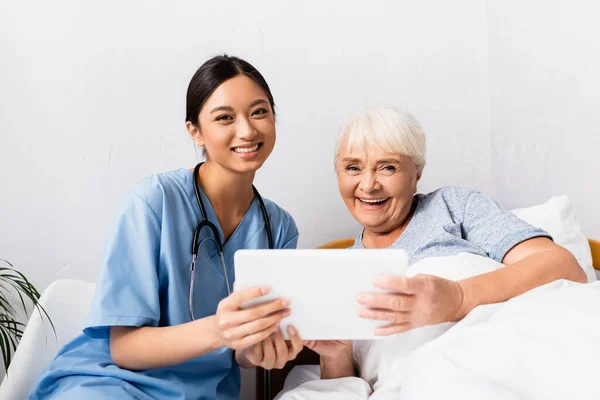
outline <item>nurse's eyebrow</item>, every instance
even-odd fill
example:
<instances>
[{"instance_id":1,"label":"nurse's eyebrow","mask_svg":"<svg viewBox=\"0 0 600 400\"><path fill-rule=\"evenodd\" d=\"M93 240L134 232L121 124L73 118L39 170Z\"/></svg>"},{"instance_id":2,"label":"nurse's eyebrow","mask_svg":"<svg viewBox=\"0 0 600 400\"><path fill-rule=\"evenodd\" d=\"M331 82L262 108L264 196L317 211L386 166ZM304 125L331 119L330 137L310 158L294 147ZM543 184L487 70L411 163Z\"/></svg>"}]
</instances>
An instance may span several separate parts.
<instances>
[{"instance_id":1,"label":"nurse's eyebrow","mask_svg":"<svg viewBox=\"0 0 600 400\"><path fill-rule=\"evenodd\" d=\"M256 99L258 100L254 100L249 106L249 108L251 108L259 104L268 104L268 102L264 99Z\"/></svg>"},{"instance_id":2,"label":"nurse's eyebrow","mask_svg":"<svg viewBox=\"0 0 600 400\"><path fill-rule=\"evenodd\" d=\"M232 112L234 111L232 107L228 106L220 106L213 108L210 112L210 114L220 111L227 111Z\"/></svg>"},{"instance_id":3,"label":"nurse's eyebrow","mask_svg":"<svg viewBox=\"0 0 600 400\"><path fill-rule=\"evenodd\" d=\"M228 106L220 106L213 108L210 112L210 114L220 111L224 111L233 112L234 110L232 107ZM268 104L268 102L264 99L258 99L249 104L249 108L251 108L259 104Z\"/></svg>"}]
</instances>

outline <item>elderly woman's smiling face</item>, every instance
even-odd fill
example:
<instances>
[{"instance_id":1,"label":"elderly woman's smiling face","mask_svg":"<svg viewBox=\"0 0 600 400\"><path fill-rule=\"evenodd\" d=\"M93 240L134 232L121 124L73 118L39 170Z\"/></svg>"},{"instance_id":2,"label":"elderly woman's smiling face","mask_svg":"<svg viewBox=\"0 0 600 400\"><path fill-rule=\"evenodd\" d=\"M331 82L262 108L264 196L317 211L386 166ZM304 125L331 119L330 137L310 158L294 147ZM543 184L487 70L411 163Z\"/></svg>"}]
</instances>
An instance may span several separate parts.
<instances>
[{"instance_id":1,"label":"elderly woman's smiling face","mask_svg":"<svg viewBox=\"0 0 600 400\"><path fill-rule=\"evenodd\" d=\"M353 216L365 229L365 234L385 235L397 230L402 231L407 222L407 218L410 214L416 187L421 175L411 157L399 154L389 153L376 146L366 146L364 150L351 148L346 143L342 143L338 155L336 165L339 189L344 202Z\"/></svg>"}]
</instances>

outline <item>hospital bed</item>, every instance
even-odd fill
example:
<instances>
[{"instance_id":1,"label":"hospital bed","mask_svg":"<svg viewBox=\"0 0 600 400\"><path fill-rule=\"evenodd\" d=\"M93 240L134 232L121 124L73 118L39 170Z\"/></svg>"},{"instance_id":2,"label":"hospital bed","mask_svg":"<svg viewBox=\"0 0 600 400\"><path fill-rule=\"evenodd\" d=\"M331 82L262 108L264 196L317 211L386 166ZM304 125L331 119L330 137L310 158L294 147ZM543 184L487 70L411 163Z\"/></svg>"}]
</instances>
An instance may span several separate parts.
<instances>
[{"instance_id":1,"label":"hospital bed","mask_svg":"<svg viewBox=\"0 0 600 400\"><path fill-rule=\"evenodd\" d=\"M314 352L308 348L304 348L295 360L288 362L283 369L267 371L261 368L256 368L256 400L272 400L284 387L285 380L289 373L294 367L304 365L319 365L319 356ZM589 239L588 240L597 279L600 280L600 241ZM347 238L333 241L319 247L323 249L342 249L350 247L354 244L354 239Z\"/></svg>"}]
</instances>

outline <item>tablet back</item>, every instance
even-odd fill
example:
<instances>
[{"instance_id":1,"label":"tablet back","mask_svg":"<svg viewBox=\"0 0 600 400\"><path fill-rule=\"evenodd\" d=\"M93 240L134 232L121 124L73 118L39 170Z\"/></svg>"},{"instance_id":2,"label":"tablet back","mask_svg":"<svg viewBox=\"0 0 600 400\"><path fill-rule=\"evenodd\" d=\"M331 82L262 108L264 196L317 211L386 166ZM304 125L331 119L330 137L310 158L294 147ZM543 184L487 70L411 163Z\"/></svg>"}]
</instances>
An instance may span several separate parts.
<instances>
[{"instance_id":1,"label":"tablet back","mask_svg":"<svg viewBox=\"0 0 600 400\"><path fill-rule=\"evenodd\" d=\"M384 292L372 286L372 278L377 275L390 274L404 276L408 265L408 257L404 250L378 249L374 250L358 249L332 250L317 249L305 250L238 250L234 257L235 268L236 290L259 286L269 286L272 292L261 298L245 303L242 307L247 307L284 296L291 300L291 315L282 321L281 328L287 340L287 327L292 324L298 331L303 340L353 340L378 338L373 335L375 327L388 324L388 322L363 319L357 315L361 306L355 299L360 292Z\"/></svg>"}]
</instances>

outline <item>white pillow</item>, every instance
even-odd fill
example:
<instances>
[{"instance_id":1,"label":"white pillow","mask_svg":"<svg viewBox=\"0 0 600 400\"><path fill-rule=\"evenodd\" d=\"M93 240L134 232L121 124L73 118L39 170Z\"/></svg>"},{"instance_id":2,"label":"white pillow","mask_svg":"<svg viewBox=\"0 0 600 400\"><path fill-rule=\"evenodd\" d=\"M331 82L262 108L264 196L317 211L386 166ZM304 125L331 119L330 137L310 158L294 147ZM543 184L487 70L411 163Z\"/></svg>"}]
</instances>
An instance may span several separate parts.
<instances>
[{"instance_id":1,"label":"white pillow","mask_svg":"<svg viewBox=\"0 0 600 400\"><path fill-rule=\"evenodd\" d=\"M585 272L590 283L596 281L596 275L593 267L591 252L587 238L582 231L580 226L576 219L572 204L567 195L563 195L554 197L542 204L526 208L511 210L515 215L526 222L543 230L552 236L554 242L570 251L575 257Z\"/></svg>"}]
</instances>

